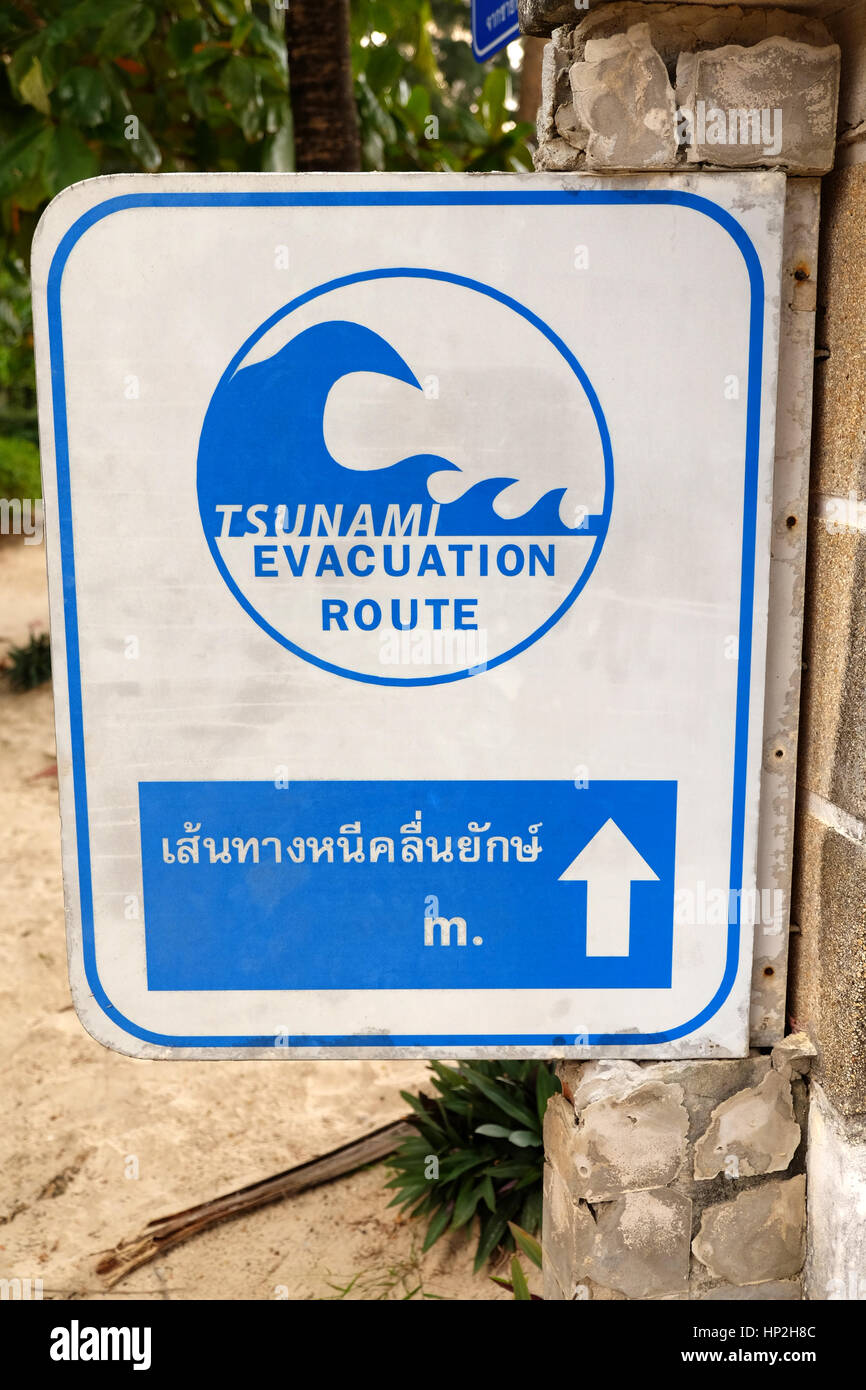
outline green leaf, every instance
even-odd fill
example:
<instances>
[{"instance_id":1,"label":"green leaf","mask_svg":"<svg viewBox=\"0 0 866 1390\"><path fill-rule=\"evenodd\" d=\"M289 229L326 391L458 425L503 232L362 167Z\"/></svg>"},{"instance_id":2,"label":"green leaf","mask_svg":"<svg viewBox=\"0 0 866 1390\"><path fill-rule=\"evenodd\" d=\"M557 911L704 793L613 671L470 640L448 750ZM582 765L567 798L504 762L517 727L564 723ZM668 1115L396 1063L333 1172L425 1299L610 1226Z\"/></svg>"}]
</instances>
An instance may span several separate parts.
<instances>
[{"instance_id":1,"label":"green leaf","mask_svg":"<svg viewBox=\"0 0 866 1390\"><path fill-rule=\"evenodd\" d=\"M224 25L232 26L243 17L246 7L244 0L211 0L213 10L218 20Z\"/></svg>"},{"instance_id":2,"label":"green leaf","mask_svg":"<svg viewBox=\"0 0 866 1390\"><path fill-rule=\"evenodd\" d=\"M540 1147L543 1141L537 1132L526 1130L513 1130L508 1135L510 1142L521 1148L534 1147Z\"/></svg>"},{"instance_id":3,"label":"green leaf","mask_svg":"<svg viewBox=\"0 0 866 1390\"><path fill-rule=\"evenodd\" d=\"M429 89L420 85L415 85L412 89L408 100L405 104L408 112L417 125L421 126L431 112L431 99Z\"/></svg>"},{"instance_id":4,"label":"green leaf","mask_svg":"<svg viewBox=\"0 0 866 1390\"><path fill-rule=\"evenodd\" d=\"M207 27L201 19L197 18L177 19L168 33L166 44L169 53L181 69L192 58L196 45L204 43L207 38Z\"/></svg>"},{"instance_id":5,"label":"green leaf","mask_svg":"<svg viewBox=\"0 0 866 1390\"><path fill-rule=\"evenodd\" d=\"M106 23L96 45L95 52L112 57L128 57L136 53L151 35L156 22L155 12L147 6L139 4L125 5Z\"/></svg>"},{"instance_id":6,"label":"green leaf","mask_svg":"<svg viewBox=\"0 0 866 1390\"><path fill-rule=\"evenodd\" d=\"M496 1138L506 1138L510 1137L511 1132L508 1128L495 1124L491 1123L482 1125L476 1128L475 1133L486 1136Z\"/></svg>"},{"instance_id":7,"label":"green leaf","mask_svg":"<svg viewBox=\"0 0 866 1390\"><path fill-rule=\"evenodd\" d=\"M499 132L505 112L505 103L508 95L509 77L505 68L495 68L488 73L481 92L480 111L481 120L486 130L491 134Z\"/></svg>"},{"instance_id":8,"label":"green leaf","mask_svg":"<svg viewBox=\"0 0 866 1390\"><path fill-rule=\"evenodd\" d=\"M447 1206L443 1206L433 1217L430 1221L422 1247L422 1253L426 1252L441 1236L449 1225L451 1213Z\"/></svg>"},{"instance_id":9,"label":"green leaf","mask_svg":"<svg viewBox=\"0 0 866 1390\"><path fill-rule=\"evenodd\" d=\"M239 111L260 96L258 79L255 68L250 60L236 54L229 59L222 71L220 79L220 90L233 108Z\"/></svg>"},{"instance_id":10,"label":"green leaf","mask_svg":"<svg viewBox=\"0 0 866 1390\"><path fill-rule=\"evenodd\" d=\"M53 129L46 147L43 168L43 175L48 195L52 196L68 185L95 175L98 169L98 159L78 130L68 125L59 125Z\"/></svg>"},{"instance_id":11,"label":"green leaf","mask_svg":"<svg viewBox=\"0 0 866 1390\"><path fill-rule=\"evenodd\" d=\"M253 20L252 16L248 15L234 26L231 36L231 43L234 50L240 50L244 45L253 27Z\"/></svg>"},{"instance_id":12,"label":"green leaf","mask_svg":"<svg viewBox=\"0 0 866 1390\"><path fill-rule=\"evenodd\" d=\"M87 127L98 125L108 117L112 108L112 92L106 79L98 69L78 66L69 69L59 82L56 90L58 100L62 107L64 116L72 122Z\"/></svg>"},{"instance_id":13,"label":"green leaf","mask_svg":"<svg viewBox=\"0 0 866 1390\"><path fill-rule=\"evenodd\" d=\"M521 1178L528 1173L531 1181L539 1182L538 1164L527 1154L525 1157L502 1161L498 1161L489 1165L486 1171L497 1181L506 1178Z\"/></svg>"},{"instance_id":14,"label":"green leaf","mask_svg":"<svg viewBox=\"0 0 866 1390\"><path fill-rule=\"evenodd\" d=\"M514 1294L515 1301L530 1301L530 1295L526 1278L524 1272L517 1255L513 1255L511 1262L511 1278Z\"/></svg>"},{"instance_id":15,"label":"green leaf","mask_svg":"<svg viewBox=\"0 0 866 1390\"><path fill-rule=\"evenodd\" d=\"M440 1062L434 1061L429 1064L431 1069L441 1084L440 1089L444 1087L451 1090L464 1084L464 1080L460 1072Z\"/></svg>"},{"instance_id":16,"label":"green leaf","mask_svg":"<svg viewBox=\"0 0 866 1390\"><path fill-rule=\"evenodd\" d=\"M462 1175L467 1171L477 1167L482 1167L488 1162L489 1153L476 1154L473 1150L460 1154L446 1157L440 1164L440 1181L450 1181Z\"/></svg>"},{"instance_id":17,"label":"green leaf","mask_svg":"<svg viewBox=\"0 0 866 1390\"><path fill-rule=\"evenodd\" d=\"M195 74L201 73L219 63L224 65L228 60L225 48L215 44L208 44L205 48L193 53L184 65L185 71Z\"/></svg>"},{"instance_id":18,"label":"green leaf","mask_svg":"<svg viewBox=\"0 0 866 1390\"><path fill-rule=\"evenodd\" d=\"M548 1064L542 1062L538 1067L536 1079L536 1097L539 1123L543 1124L544 1117L549 1099L555 1094L561 1091L561 1086L559 1081Z\"/></svg>"},{"instance_id":19,"label":"green leaf","mask_svg":"<svg viewBox=\"0 0 866 1390\"><path fill-rule=\"evenodd\" d=\"M540 1242L527 1231L513 1222L509 1222L508 1226L518 1247L538 1268L542 1268L542 1248Z\"/></svg>"},{"instance_id":20,"label":"green leaf","mask_svg":"<svg viewBox=\"0 0 866 1390\"><path fill-rule=\"evenodd\" d=\"M535 1118L528 1109L517 1100L503 1087L498 1086L480 1073L475 1073L475 1082L484 1095L506 1114L519 1121L530 1129L536 1124Z\"/></svg>"},{"instance_id":21,"label":"green leaf","mask_svg":"<svg viewBox=\"0 0 866 1390\"><path fill-rule=\"evenodd\" d=\"M537 1171L533 1167L525 1166L523 1175L518 1181L514 1190L518 1192L523 1192L528 1188L537 1187L539 1183L539 1176Z\"/></svg>"},{"instance_id":22,"label":"green leaf","mask_svg":"<svg viewBox=\"0 0 866 1390\"><path fill-rule=\"evenodd\" d=\"M476 1186L472 1177L465 1177L459 1187L451 1223L452 1229L458 1229L472 1219L481 1197L481 1191L480 1186Z\"/></svg>"},{"instance_id":23,"label":"green leaf","mask_svg":"<svg viewBox=\"0 0 866 1390\"><path fill-rule=\"evenodd\" d=\"M44 151L51 138L52 129L35 115L27 118L24 128L16 138L0 145L0 197L13 193L18 198L22 184L34 178L41 169Z\"/></svg>"},{"instance_id":24,"label":"green leaf","mask_svg":"<svg viewBox=\"0 0 866 1390\"><path fill-rule=\"evenodd\" d=\"M397 46L386 44L369 50L369 57L366 67L365 76L373 91L379 94L397 82L404 65L404 61Z\"/></svg>"},{"instance_id":25,"label":"green leaf","mask_svg":"<svg viewBox=\"0 0 866 1390\"><path fill-rule=\"evenodd\" d=\"M477 1273L491 1255L507 1231L508 1226L507 1217L492 1213L482 1221L482 1229L475 1256L473 1271Z\"/></svg>"},{"instance_id":26,"label":"green leaf","mask_svg":"<svg viewBox=\"0 0 866 1390\"><path fill-rule=\"evenodd\" d=\"M485 1174L481 1182L481 1196L490 1212L495 1211L496 1201L495 1191L493 1185L492 1179L489 1174Z\"/></svg>"},{"instance_id":27,"label":"green leaf","mask_svg":"<svg viewBox=\"0 0 866 1390\"><path fill-rule=\"evenodd\" d=\"M275 71L283 80L288 76L288 53L284 35L275 33L255 18L252 23L251 34L251 39L257 47L264 50L271 60Z\"/></svg>"},{"instance_id":28,"label":"green leaf","mask_svg":"<svg viewBox=\"0 0 866 1390\"><path fill-rule=\"evenodd\" d=\"M408 1092L401 1091L400 1095L413 1110L426 1128L439 1133L440 1139L444 1144L446 1134L420 1098Z\"/></svg>"},{"instance_id":29,"label":"green leaf","mask_svg":"<svg viewBox=\"0 0 866 1390\"><path fill-rule=\"evenodd\" d=\"M69 8L59 20L53 20L49 26L51 40L66 41L77 31L91 27L104 27L118 12L118 0L82 0L82 3ZM131 0L126 5L121 8L130 8Z\"/></svg>"},{"instance_id":30,"label":"green leaf","mask_svg":"<svg viewBox=\"0 0 866 1390\"><path fill-rule=\"evenodd\" d=\"M42 496L40 472L40 459L38 447L32 441L22 438L0 436L0 496L7 498L25 498L36 499Z\"/></svg>"},{"instance_id":31,"label":"green leaf","mask_svg":"<svg viewBox=\"0 0 866 1390\"><path fill-rule=\"evenodd\" d=\"M42 65L39 58L34 57L27 71L18 84L18 91L23 101L37 110L44 115L50 115L51 105L43 73Z\"/></svg>"}]
</instances>

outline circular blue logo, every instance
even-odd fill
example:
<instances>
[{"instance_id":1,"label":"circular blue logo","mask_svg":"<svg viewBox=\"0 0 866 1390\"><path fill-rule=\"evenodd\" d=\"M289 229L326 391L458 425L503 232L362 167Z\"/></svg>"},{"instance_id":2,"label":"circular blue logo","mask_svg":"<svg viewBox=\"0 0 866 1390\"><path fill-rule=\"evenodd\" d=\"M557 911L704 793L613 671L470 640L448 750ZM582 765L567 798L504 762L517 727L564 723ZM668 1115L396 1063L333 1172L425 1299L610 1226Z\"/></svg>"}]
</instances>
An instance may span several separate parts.
<instances>
[{"instance_id":1,"label":"circular blue logo","mask_svg":"<svg viewBox=\"0 0 866 1390\"><path fill-rule=\"evenodd\" d=\"M198 501L204 533L219 572L244 610L270 637L302 659L342 677L384 685L431 685L467 678L515 657L550 630L573 604L596 564L608 528L613 496L612 451L603 412L589 379L571 350L541 318L503 292L482 283L435 269L376 269L327 282L299 296L262 323L235 354L218 383L203 423L198 454Z\"/></svg>"}]
</instances>

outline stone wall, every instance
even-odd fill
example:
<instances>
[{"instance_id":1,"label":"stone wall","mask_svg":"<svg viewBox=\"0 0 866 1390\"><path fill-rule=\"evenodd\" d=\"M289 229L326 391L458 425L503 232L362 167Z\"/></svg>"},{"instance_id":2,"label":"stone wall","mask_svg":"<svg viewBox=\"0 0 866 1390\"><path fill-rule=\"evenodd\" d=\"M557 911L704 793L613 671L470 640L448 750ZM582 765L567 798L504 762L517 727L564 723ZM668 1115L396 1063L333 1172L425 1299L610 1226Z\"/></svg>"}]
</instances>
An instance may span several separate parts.
<instances>
[{"instance_id":1,"label":"stone wall","mask_svg":"<svg viewBox=\"0 0 866 1390\"><path fill-rule=\"evenodd\" d=\"M536 167L558 171L674 170L684 167L729 168L778 167L797 174L821 174L833 166L841 53L822 21L782 10L624 0L596 6L577 23L561 22L575 7L541 0L525 0L522 16L523 32L552 34L543 58L542 101L538 116Z\"/></svg>"},{"instance_id":2,"label":"stone wall","mask_svg":"<svg viewBox=\"0 0 866 1390\"><path fill-rule=\"evenodd\" d=\"M805 1135L807 1095L804 1075L815 1050L805 1036L788 1038L769 1055L756 1053L745 1059L648 1063L624 1061L559 1064L564 1093L551 1098L545 1120L544 1278L546 1299L691 1299L696 1300L801 1299L805 1244Z\"/></svg>"}]
</instances>

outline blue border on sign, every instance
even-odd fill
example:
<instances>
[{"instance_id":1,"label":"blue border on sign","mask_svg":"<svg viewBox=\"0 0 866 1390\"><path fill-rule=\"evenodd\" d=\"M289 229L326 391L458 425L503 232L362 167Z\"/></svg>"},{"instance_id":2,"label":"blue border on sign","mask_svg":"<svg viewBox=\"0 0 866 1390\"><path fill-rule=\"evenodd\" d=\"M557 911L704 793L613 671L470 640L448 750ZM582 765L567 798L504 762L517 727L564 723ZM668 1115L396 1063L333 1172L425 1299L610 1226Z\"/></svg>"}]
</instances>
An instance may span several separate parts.
<instances>
[{"instance_id":1,"label":"blue border on sign","mask_svg":"<svg viewBox=\"0 0 866 1390\"><path fill-rule=\"evenodd\" d=\"M659 1045L688 1035L716 1014L729 995L738 971L740 951L740 891L742 887L755 569L763 347L764 279L759 256L744 227L728 212L703 196L675 190L602 191L577 189L540 192L446 192L150 193L119 195L103 201L77 219L58 244L48 273L47 296L63 598L84 969L91 993L107 1017L125 1033L153 1045L187 1048L272 1048L274 1036L228 1036L164 1035L142 1028L124 1016L109 999L99 977L96 960L71 499L61 308L61 279L72 248L91 226L118 211L143 207L312 207L429 206L625 205L684 206L711 218L731 236L744 258L750 285L748 380L737 685L730 869L730 887L737 892L737 920L728 924L725 969L715 995L699 1013L675 1028L653 1033L586 1034L496 1034L293 1036L286 1040L287 1047L376 1048L392 1047L601 1046Z\"/></svg>"},{"instance_id":2,"label":"blue border on sign","mask_svg":"<svg viewBox=\"0 0 866 1390\"><path fill-rule=\"evenodd\" d=\"M477 31L477 22L480 18L479 9L479 0L472 0L471 9L471 43L473 55L478 63L484 63L500 50L521 37L518 17L516 15L512 25L509 29L499 32L496 37L484 46L481 45Z\"/></svg>"},{"instance_id":3,"label":"blue border on sign","mask_svg":"<svg viewBox=\"0 0 866 1390\"><path fill-rule=\"evenodd\" d=\"M270 315L245 341L230 361L216 386L212 398L233 375L252 349L271 328L298 309L327 293L357 283L382 279L429 279L453 284L483 294L510 309L532 325L560 354L576 377L590 405L599 435L602 450L604 479L604 501L592 549L574 586L545 622L508 650L476 667L433 676L413 677L379 676L340 666L306 650L286 636L265 619L239 587L220 553L216 538L205 531L205 537L216 566L228 589L251 619L275 641L295 655L329 673L367 684L403 687L440 685L471 678L514 658L545 635L565 614L585 587L596 566L609 529L614 493L614 476L612 448L606 421L599 399L583 367L561 338L539 317L515 299L479 281L447 272L413 267L394 267L357 273L329 281L302 294Z\"/></svg>"}]
</instances>

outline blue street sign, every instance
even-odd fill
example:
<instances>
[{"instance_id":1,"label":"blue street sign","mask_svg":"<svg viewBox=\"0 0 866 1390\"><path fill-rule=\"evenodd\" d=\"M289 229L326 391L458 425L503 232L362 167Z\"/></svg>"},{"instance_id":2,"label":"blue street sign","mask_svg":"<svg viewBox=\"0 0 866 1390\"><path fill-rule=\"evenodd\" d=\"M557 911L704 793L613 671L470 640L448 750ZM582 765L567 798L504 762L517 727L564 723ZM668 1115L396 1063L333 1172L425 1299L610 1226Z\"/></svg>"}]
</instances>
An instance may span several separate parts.
<instances>
[{"instance_id":1,"label":"blue street sign","mask_svg":"<svg viewBox=\"0 0 866 1390\"><path fill-rule=\"evenodd\" d=\"M472 0L471 25L473 54L479 63L485 62L504 47L520 36L517 0Z\"/></svg>"},{"instance_id":2,"label":"blue street sign","mask_svg":"<svg viewBox=\"0 0 866 1390\"><path fill-rule=\"evenodd\" d=\"M785 175L750 172L646 181L533 175L111 176L66 189L39 224L34 280L70 970L76 1010L95 1039L133 1055L254 1057L579 1055L745 1055L754 915L767 919L757 877L775 424L773 415ZM479 57L516 34L515 4L474 8Z\"/></svg>"},{"instance_id":3,"label":"blue street sign","mask_svg":"<svg viewBox=\"0 0 866 1390\"><path fill-rule=\"evenodd\" d=\"M498 781L335 781L295 782L184 782L142 783L139 790L148 989L153 990L239 990L669 988L671 980L676 808L676 783Z\"/></svg>"}]
</instances>

